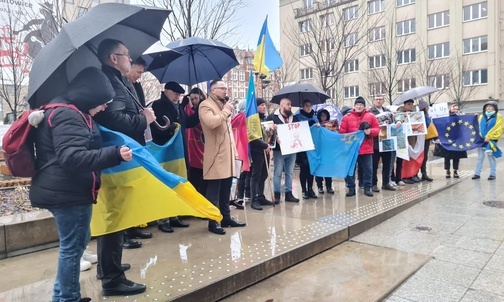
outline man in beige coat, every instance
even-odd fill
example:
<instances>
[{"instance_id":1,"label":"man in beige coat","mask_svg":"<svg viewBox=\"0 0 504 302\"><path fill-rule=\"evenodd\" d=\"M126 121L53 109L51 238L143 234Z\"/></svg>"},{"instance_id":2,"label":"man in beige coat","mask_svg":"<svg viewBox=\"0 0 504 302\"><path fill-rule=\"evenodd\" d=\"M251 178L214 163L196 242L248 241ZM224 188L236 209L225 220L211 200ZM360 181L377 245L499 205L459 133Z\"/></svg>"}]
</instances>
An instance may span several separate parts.
<instances>
[{"instance_id":1,"label":"man in beige coat","mask_svg":"<svg viewBox=\"0 0 504 302\"><path fill-rule=\"evenodd\" d=\"M231 116L234 108L231 102L225 102L227 88L224 82L220 80L214 80L210 85L210 90L209 97L204 101L200 103L198 111L204 136L205 147L203 161L203 179L206 180L208 185L206 195L207 199L220 209L220 211L223 216L222 227L243 227L247 224L233 220L230 215L229 203L232 178L235 174L235 165L236 149L232 133L231 122ZM222 235L226 233L216 221L209 221L208 228L210 232Z\"/></svg>"}]
</instances>

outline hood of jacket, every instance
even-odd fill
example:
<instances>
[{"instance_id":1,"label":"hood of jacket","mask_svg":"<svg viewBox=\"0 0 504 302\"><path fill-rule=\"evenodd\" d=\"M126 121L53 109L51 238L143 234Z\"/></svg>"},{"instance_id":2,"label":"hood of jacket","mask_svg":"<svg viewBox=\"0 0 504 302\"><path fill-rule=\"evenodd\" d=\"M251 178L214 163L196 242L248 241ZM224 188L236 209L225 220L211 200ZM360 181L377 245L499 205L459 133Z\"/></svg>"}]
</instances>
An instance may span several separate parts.
<instances>
[{"instance_id":1,"label":"hood of jacket","mask_svg":"<svg viewBox=\"0 0 504 302\"><path fill-rule=\"evenodd\" d=\"M492 105L495 109L496 112L498 112L498 103L495 101L489 101L485 103L483 107L483 113L485 113L485 109L487 105Z\"/></svg>"},{"instance_id":2,"label":"hood of jacket","mask_svg":"<svg viewBox=\"0 0 504 302\"><path fill-rule=\"evenodd\" d=\"M327 116L329 121L331 118L329 111L325 109L323 109L317 112L317 117L320 122L321 120L321 116L324 112Z\"/></svg>"},{"instance_id":3,"label":"hood of jacket","mask_svg":"<svg viewBox=\"0 0 504 302\"><path fill-rule=\"evenodd\" d=\"M90 67L81 71L70 83L61 96L54 99L51 103L57 102L61 102L61 97L67 103L75 105L80 110L86 113L91 109L109 102L115 97L115 92L109 80L102 71L94 67Z\"/></svg>"}]
</instances>

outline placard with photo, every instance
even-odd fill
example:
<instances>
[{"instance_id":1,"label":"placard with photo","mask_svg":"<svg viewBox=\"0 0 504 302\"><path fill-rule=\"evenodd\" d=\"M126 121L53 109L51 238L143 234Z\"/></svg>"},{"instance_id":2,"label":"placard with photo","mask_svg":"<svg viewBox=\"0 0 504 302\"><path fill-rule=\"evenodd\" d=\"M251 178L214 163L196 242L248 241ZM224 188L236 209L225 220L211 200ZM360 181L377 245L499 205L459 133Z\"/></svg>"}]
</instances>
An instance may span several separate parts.
<instances>
[{"instance_id":1,"label":"placard with photo","mask_svg":"<svg viewBox=\"0 0 504 302\"><path fill-rule=\"evenodd\" d=\"M397 149L397 137L392 137L394 138L384 139L379 142L379 152L389 152L396 151Z\"/></svg>"},{"instance_id":2,"label":"placard with photo","mask_svg":"<svg viewBox=\"0 0 504 302\"><path fill-rule=\"evenodd\" d=\"M266 141L270 147L272 149L276 147L276 140L277 136L276 131L274 128L274 122L272 121L268 121L266 122L262 122L261 124L265 133L266 133Z\"/></svg>"}]
</instances>

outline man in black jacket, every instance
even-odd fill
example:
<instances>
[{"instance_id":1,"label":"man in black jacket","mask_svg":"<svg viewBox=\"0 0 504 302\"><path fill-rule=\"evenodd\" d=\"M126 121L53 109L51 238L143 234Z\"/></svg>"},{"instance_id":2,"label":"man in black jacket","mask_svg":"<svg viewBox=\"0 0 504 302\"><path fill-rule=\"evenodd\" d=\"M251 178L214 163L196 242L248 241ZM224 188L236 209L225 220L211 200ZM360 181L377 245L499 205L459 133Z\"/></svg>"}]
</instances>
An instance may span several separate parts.
<instances>
[{"instance_id":1,"label":"man in black jacket","mask_svg":"<svg viewBox=\"0 0 504 302\"><path fill-rule=\"evenodd\" d=\"M252 209L258 210L262 210L262 205L273 205L273 203L265 198L264 192L265 182L268 176L269 160L270 147L265 141L265 136L263 132L263 139L259 138L249 142L249 147L252 161L251 166L250 189L252 200L251 205ZM256 101L257 105L257 109L261 122L265 121L265 114L267 109L265 101L261 98L257 98Z\"/></svg>"},{"instance_id":2,"label":"man in black jacket","mask_svg":"<svg viewBox=\"0 0 504 302\"><path fill-rule=\"evenodd\" d=\"M138 101L135 90L124 75L128 73L131 67L131 60L128 50L121 41L110 39L105 39L99 45L97 55L102 64L102 70L110 81L116 95L105 111L98 113L94 118L98 123L112 130L120 132L129 136L139 143L145 145L144 132L150 123L155 122L155 116L152 109L144 109ZM145 285L132 282L126 279L124 272L130 266L121 264L123 244L123 231L100 236L97 240L98 246L99 273L102 278L102 294L106 296L139 294L146 290Z\"/></svg>"},{"instance_id":3,"label":"man in black jacket","mask_svg":"<svg viewBox=\"0 0 504 302\"><path fill-rule=\"evenodd\" d=\"M180 97L185 91L177 82L167 82L164 87L165 88L163 92L161 92L161 98L152 103L152 108L155 114L157 122L162 125L164 123L163 116L169 117L170 125L167 130L161 130L151 125L152 138L154 143L158 145L163 145L171 139L175 133L177 122L180 126L180 135L182 135L186 167L188 167L187 144L185 129L186 121L186 115L183 107L180 103ZM167 233L172 233L173 231L172 227L187 227L190 225L178 219L178 217L171 217L168 219L158 220L158 229Z\"/></svg>"}]
</instances>

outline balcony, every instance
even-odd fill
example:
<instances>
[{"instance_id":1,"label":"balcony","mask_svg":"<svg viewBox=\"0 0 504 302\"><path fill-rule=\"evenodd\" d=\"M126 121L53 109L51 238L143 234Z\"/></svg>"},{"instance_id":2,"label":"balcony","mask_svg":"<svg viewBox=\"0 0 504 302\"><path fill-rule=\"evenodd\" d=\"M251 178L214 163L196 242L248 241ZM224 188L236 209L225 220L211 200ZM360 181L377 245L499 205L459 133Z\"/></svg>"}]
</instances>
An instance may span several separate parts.
<instances>
[{"instance_id":1,"label":"balcony","mask_svg":"<svg viewBox=\"0 0 504 302\"><path fill-rule=\"evenodd\" d=\"M294 9L295 17L296 19L299 18L306 16L338 6L353 2L355 2L358 0L322 0L319 2L320 1L315 1L311 7L305 8L298 8Z\"/></svg>"}]
</instances>

